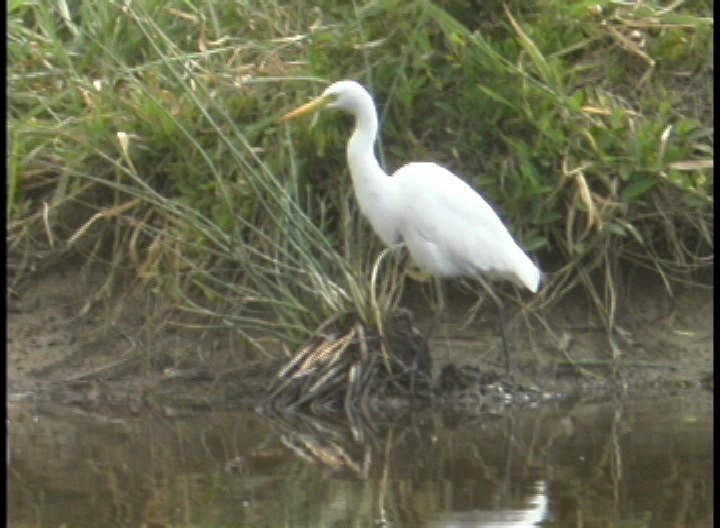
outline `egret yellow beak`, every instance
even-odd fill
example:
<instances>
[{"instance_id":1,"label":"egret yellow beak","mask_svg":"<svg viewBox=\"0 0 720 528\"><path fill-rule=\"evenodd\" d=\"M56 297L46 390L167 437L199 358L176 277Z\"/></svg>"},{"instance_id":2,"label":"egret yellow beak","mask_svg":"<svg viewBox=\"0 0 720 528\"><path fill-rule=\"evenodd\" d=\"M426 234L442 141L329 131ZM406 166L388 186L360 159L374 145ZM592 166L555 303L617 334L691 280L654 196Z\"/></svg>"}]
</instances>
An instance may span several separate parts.
<instances>
[{"instance_id":1,"label":"egret yellow beak","mask_svg":"<svg viewBox=\"0 0 720 528\"><path fill-rule=\"evenodd\" d=\"M332 98L328 96L321 96L307 103L284 115L281 119L283 121L287 121L316 111L322 108L332 101Z\"/></svg>"}]
</instances>

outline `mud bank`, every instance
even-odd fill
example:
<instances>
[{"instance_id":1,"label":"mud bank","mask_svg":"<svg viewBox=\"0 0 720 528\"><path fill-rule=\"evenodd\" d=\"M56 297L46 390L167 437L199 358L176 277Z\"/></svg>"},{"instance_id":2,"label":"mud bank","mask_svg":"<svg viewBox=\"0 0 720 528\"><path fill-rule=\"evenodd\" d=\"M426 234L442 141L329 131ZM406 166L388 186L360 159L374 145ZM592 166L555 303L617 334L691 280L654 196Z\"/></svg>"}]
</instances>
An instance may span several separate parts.
<instances>
[{"instance_id":1,"label":"mud bank","mask_svg":"<svg viewBox=\"0 0 720 528\"><path fill-rule=\"evenodd\" d=\"M105 273L85 269L76 262L67 262L27 276L9 291L7 344L10 401L49 400L131 407L157 403L172 403L177 405L252 404L263 397L290 351L278 340L256 335L252 343L226 332L184 327L175 306L161 300L151 287L132 281L109 300L103 294ZM544 315L542 323L517 313L510 330L517 393L522 392L521 401L574 392L654 387L664 390L712 384L713 356L713 300L711 288L679 287L670 297L658 281L641 278L629 282L628 300L618 315L619 332L610 337L595 321L586 299L570 295ZM430 345L436 401L471 406L483 401L511 400L512 388L501 382L500 342L491 310L463 328L460 324L472 299L454 300L441 328L434 332ZM420 300L409 299L420 334L429 329L429 315Z\"/></svg>"}]
</instances>

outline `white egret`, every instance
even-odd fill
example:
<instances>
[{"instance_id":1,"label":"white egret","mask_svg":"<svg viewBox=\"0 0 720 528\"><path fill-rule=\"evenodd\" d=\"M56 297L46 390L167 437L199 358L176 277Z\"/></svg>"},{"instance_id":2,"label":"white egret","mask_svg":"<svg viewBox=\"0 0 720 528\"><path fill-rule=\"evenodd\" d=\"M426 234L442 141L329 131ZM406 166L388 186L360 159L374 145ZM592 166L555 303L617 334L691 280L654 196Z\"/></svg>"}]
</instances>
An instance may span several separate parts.
<instances>
[{"instance_id":1,"label":"white egret","mask_svg":"<svg viewBox=\"0 0 720 528\"><path fill-rule=\"evenodd\" d=\"M340 110L355 116L355 128L347 144L347 157L355 193L360 208L377 234L387 246L404 243L419 269L441 278L466 277L478 280L497 304L506 368L509 372L509 360L500 300L485 280L506 279L537 293L542 273L516 243L491 206L466 183L441 166L428 162L410 162L390 176L383 171L373 153L379 124L372 96L357 81L343 80L330 85L319 97L283 116L282 120L288 120L325 108Z\"/></svg>"}]
</instances>

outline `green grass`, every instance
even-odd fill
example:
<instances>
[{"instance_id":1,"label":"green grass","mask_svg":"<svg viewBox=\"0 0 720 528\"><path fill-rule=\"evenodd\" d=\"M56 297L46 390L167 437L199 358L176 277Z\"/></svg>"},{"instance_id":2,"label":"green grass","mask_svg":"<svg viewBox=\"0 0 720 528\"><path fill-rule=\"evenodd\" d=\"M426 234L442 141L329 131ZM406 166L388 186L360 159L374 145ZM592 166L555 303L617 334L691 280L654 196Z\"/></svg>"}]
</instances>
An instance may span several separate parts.
<instances>
[{"instance_id":1,"label":"green grass","mask_svg":"<svg viewBox=\"0 0 720 528\"><path fill-rule=\"evenodd\" d=\"M353 77L369 87L378 102L382 126L379 153L389 171L410 160L437 160L481 189L552 278L536 306L547 306L572 288L583 287L608 325L613 324L624 271L633 266L651 268L671 287L713 264L712 3L697 1L671 6L650 2L486 2L479 8L468 2L428 1L322 2L311 8L300 2L158 2L15 2L9 5L9 165L7 215L12 256L19 271L27 262L73 251L131 269L192 312L239 331L255 327L286 339L300 340L321 321L337 312L353 312L372 322L398 299L396 274L376 274L384 285L369 283L380 245L358 214L347 175L343 149L349 133L347 119L325 116L313 127L279 124L277 117L335 80ZM382 261L382 267L397 269L397 263Z\"/></svg>"}]
</instances>

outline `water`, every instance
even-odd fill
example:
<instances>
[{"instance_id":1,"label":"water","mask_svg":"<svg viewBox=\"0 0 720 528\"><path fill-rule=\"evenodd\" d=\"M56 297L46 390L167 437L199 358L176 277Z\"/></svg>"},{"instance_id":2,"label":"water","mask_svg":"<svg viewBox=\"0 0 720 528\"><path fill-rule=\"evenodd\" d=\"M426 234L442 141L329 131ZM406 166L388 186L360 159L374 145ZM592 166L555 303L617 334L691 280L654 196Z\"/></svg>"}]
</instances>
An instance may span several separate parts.
<instances>
[{"instance_id":1,"label":"water","mask_svg":"<svg viewBox=\"0 0 720 528\"><path fill-rule=\"evenodd\" d=\"M617 527L705 527L713 524L712 392L687 391L672 397L632 396L491 412L411 415L371 424L341 418L323 422L302 415L274 421L249 412L181 412L171 409L129 412L96 412L50 404L9 404L9 520L11 526L66 527L157 526L339 527L512 527L520 526Z\"/></svg>"}]
</instances>

